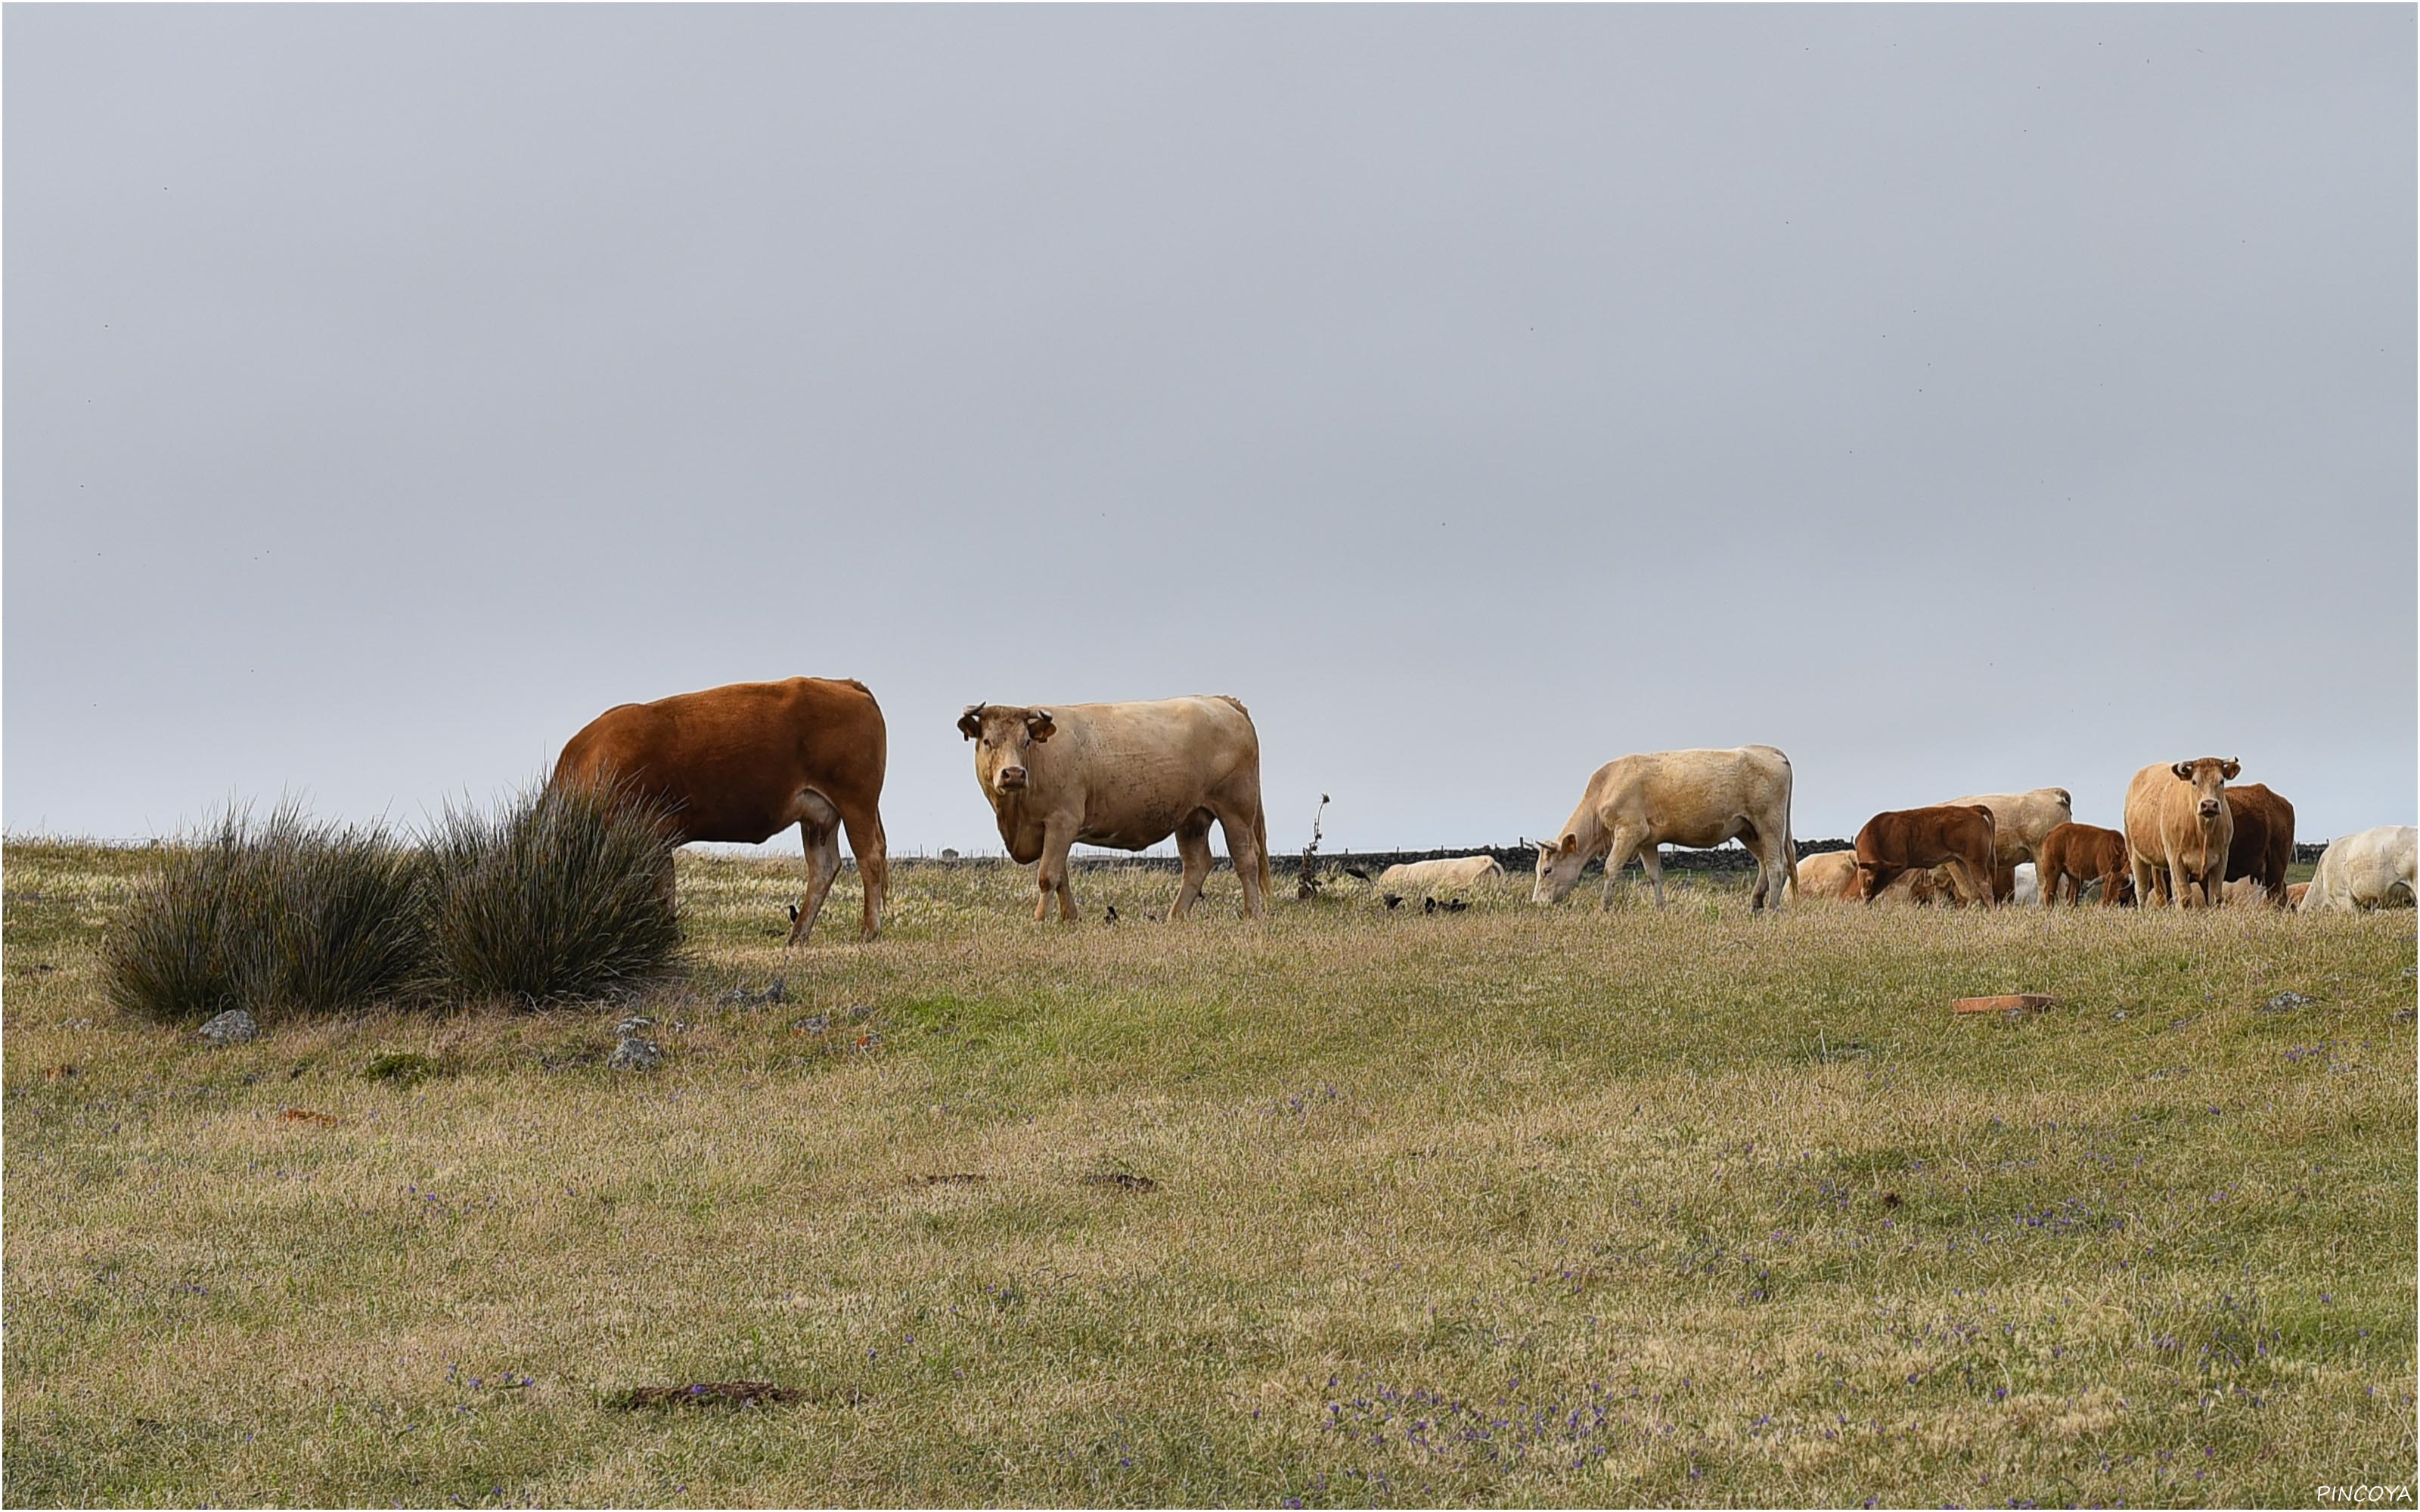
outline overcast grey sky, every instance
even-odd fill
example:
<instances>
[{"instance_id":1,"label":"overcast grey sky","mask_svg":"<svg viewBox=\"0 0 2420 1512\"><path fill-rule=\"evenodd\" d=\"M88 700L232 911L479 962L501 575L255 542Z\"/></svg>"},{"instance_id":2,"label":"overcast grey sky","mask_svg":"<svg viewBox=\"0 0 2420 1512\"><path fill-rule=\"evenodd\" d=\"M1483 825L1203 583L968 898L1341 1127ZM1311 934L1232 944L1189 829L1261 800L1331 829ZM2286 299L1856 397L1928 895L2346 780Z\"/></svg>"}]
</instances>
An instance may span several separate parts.
<instances>
[{"instance_id":1,"label":"overcast grey sky","mask_svg":"<svg viewBox=\"0 0 2420 1512\"><path fill-rule=\"evenodd\" d=\"M318 812L404 819L533 777L603 707L731 681L810 673L864 678L891 726L885 818L895 849L999 845L954 722L961 705L1235 693L1260 727L1272 844L1297 849L1324 790L1330 850L1506 841L1557 825L1597 764L1627 751L1767 741L1792 756L1801 836L1849 835L1871 811L2003 787L2069 786L2080 819L2112 825L2137 765L2216 753L2294 799L2306 839L2415 818L2415 10L2411 7L976 8L13 6L5 10L5 817L9 830L148 836L197 820L227 797L306 794Z\"/></svg>"}]
</instances>

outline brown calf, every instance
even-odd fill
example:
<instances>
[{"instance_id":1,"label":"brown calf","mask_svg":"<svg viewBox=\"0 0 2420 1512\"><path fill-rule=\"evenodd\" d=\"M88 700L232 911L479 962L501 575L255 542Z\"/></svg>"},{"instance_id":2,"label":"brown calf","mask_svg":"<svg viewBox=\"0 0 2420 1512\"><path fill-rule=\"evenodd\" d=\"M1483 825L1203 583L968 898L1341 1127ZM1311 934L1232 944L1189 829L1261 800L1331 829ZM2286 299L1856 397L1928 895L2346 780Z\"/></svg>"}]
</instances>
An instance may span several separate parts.
<instances>
[{"instance_id":1,"label":"brown calf","mask_svg":"<svg viewBox=\"0 0 2420 1512\"><path fill-rule=\"evenodd\" d=\"M1978 897L1987 903L1995 900L1995 839L1993 815L1988 807L1948 805L1877 813L1859 830L1855 842L1859 894L1869 904L1901 873L1917 868L1947 867L1962 904Z\"/></svg>"},{"instance_id":2,"label":"brown calf","mask_svg":"<svg viewBox=\"0 0 2420 1512\"><path fill-rule=\"evenodd\" d=\"M2072 883L2071 901L2081 906L2085 886L2097 878L2101 883L2102 906L2118 906L2133 899L2129 851L2122 832L2071 822L2056 825L2043 841L2038 862L2042 904L2046 907L2057 905L2068 884Z\"/></svg>"}]
</instances>

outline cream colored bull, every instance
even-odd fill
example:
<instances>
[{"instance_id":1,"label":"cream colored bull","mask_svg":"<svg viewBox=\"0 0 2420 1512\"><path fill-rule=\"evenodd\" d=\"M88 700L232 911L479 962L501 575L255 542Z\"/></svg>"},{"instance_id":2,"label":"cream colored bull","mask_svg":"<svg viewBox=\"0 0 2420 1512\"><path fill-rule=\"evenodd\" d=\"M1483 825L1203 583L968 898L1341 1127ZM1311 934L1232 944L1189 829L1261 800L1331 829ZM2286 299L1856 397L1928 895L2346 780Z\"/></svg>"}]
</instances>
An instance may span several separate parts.
<instances>
[{"instance_id":1,"label":"cream colored bull","mask_svg":"<svg viewBox=\"0 0 2420 1512\"><path fill-rule=\"evenodd\" d=\"M1660 907L1664 900L1659 845L1668 843L1705 849L1737 837L1757 859L1758 871L1751 895L1751 908L1779 907L1795 866L1790 826L1792 776L1788 757L1775 747L1754 746L1733 749L1698 749L1628 755L1597 769L1558 839L1540 844L1534 903L1559 903L1573 890L1587 862L1605 856L1604 903L1610 906L1616 879L1634 854L1640 859Z\"/></svg>"},{"instance_id":2,"label":"cream colored bull","mask_svg":"<svg viewBox=\"0 0 2420 1512\"><path fill-rule=\"evenodd\" d=\"M1377 887L1409 893L1419 891L1433 893L1464 890L1503 876L1503 867L1490 856L1468 856L1394 864L1381 872L1375 881Z\"/></svg>"},{"instance_id":3,"label":"cream colored bull","mask_svg":"<svg viewBox=\"0 0 2420 1512\"><path fill-rule=\"evenodd\" d=\"M2298 909L2305 913L2358 912L2413 901L2420 882L2414 872L2420 865L2420 829L2407 826L2382 826L2351 834L2334 841L2323 853Z\"/></svg>"},{"instance_id":4,"label":"cream colored bull","mask_svg":"<svg viewBox=\"0 0 2420 1512\"><path fill-rule=\"evenodd\" d=\"M2147 765L2131 781L2124 806L2124 824L2138 906L2156 907L2164 898L2156 881L2164 873L2177 907L2213 906L2220 902L2233 829L2231 812L2224 798L2225 784L2240 774L2239 761L2204 758L2198 760Z\"/></svg>"},{"instance_id":5,"label":"cream colored bull","mask_svg":"<svg viewBox=\"0 0 2420 1512\"><path fill-rule=\"evenodd\" d=\"M2003 872L2025 861L2039 861L2041 844L2052 829L2072 820L2072 799L2067 789L2046 787L2023 793L1976 795L1947 800L1948 805L1986 807L1992 810L1994 825L1994 862Z\"/></svg>"},{"instance_id":6,"label":"cream colored bull","mask_svg":"<svg viewBox=\"0 0 2420 1512\"><path fill-rule=\"evenodd\" d=\"M1181 918L1199 896L1212 861L1207 833L1215 821L1225 834L1248 916L1261 916L1270 884L1256 731L1242 702L1231 698L1201 696L1145 702L1052 705L1047 708L977 704L967 707L957 726L975 744L975 770L1009 853L1019 863L1038 863L1035 919L1043 919L1055 894L1063 919L1075 918L1066 856L1075 842L1139 851L1174 835L1184 876L1169 918Z\"/></svg>"}]
</instances>

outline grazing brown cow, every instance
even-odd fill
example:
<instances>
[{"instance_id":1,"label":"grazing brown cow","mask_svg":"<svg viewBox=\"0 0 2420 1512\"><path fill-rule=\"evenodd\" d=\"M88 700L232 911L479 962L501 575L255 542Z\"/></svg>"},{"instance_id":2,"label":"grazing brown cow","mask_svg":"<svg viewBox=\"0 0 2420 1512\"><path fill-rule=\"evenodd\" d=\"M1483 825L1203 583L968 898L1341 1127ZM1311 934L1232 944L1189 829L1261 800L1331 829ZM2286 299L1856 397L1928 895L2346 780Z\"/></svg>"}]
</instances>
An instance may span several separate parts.
<instances>
[{"instance_id":1,"label":"grazing brown cow","mask_svg":"<svg viewBox=\"0 0 2420 1512\"><path fill-rule=\"evenodd\" d=\"M2310 886L2308 881L2290 884L2287 889L2288 906L2291 909L2298 911L2302 908Z\"/></svg>"},{"instance_id":2,"label":"grazing brown cow","mask_svg":"<svg viewBox=\"0 0 2420 1512\"><path fill-rule=\"evenodd\" d=\"M1875 814L1857 833L1855 850L1860 897L1869 903L1900 873L1917 868L1944 867L1948 871L1962 904L1978 898L1987 903L1995 900L1994 820L1989 807L1946 805Z\"/></svg>"},{"instance_id":3,"label":"grazing brown cow","mask_svg":"<svg viewBox=\"0 0 2420 1512\"><path fill-rule=\"evenodd\" d=\"M1043 919L1055 894L1063 920L1076 918L1066 857L1075 842L1138 851L1173 836L1184 866L1180 889L1168 918L1181 919L1199 897L1212 860L1207 833L1215 821L1224 833L1248 917L1261 917L1270 880L1257 732L1243 703L1223 694L1137 702L1053 705L1049 708L982 704L968 705L957 727L975 746L975 771L1009 854L1019 863L1038 863L1035 919Z\"/></svg>"},{"instance_id":4,"label":"grazing brown cow","mask_svg":"<svg viewBox=\"0 0 2420 1512\"><path fill-rule=\"evenodd\" d=\"M2289 802L2261 783L2226 787L2225 797L2234 825L2225 874L2226 880L2249 879L2256 882L2272 906L2286 907L2287 874L2294 855L2294 811Z\"/></svg>"},{"instance_id":5,"label":"grazing brown cow","mask_svg":"<svg viewBox=\"0 0 2420 1512\"><path fill-rule=\"evenodd\" d=\"M2174 897L2178 907L2212 906L2218 904L2233 832L2231 811L2225 799L2226 783L2241 773L2238 760L2202 759L2145 766L2131 780L2124 807L2124 825L2137 900L2145 908Z\"/></svg>"},{"instance_id":6,"label":"grazing brown cow","mask_svg":"<svg viewBox=\"0 0 2420 1512\"><path fill-rule=\"evenodd\" d=\"M2071 822L2056 825L2043 840L2037 864L2040 881L2040 902L2044 907L2056 906L2069 884L2073 884L2068 895L2080 907L2086 885L2096 879L2102 883L2102 905L2118 906L2133 900L2129 853L2124 835L2118 831Z\"/></svg>"},{"instance_id":7,"label":"grazing brown cow","mask_svg":"<svg viewBox=\"0 0 2420 1512\"><path fill-rule=\"evenodd\" d=\"M863 886L862 938L876 936L887 883L887 845L878 810L887 760L887 727L874 697L861 682L798 677L783 681L737 684L611 709L580 731L564 748L553 774L554 783L626 781L636 795L665 804L672 813L675 844L694 841L759 843L794 823L800 827L808 874L787 943L803 945L841 869L837 831L845 825Z\"/></svg>"}]
</instances>

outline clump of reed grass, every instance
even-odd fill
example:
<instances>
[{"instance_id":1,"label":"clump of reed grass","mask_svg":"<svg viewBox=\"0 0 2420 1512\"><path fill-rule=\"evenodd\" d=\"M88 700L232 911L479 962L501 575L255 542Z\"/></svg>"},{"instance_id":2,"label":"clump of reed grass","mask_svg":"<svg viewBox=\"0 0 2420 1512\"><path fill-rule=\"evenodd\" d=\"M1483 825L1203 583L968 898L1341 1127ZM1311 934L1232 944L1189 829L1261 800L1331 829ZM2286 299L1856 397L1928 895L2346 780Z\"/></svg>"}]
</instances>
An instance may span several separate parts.
<instances>
[{"instance_id":1,"label":"clump of reed grass","mask_svg":"<svg viewBox=\"0 0 2420 1512\"><path fill-rule=\"evenodd\" d=\"M200 839L177 850L162 872L140 891L104 947L103 988L113 1005L153 1018L176 1021L241 1008L261 1020L358 1007L408 993L427 956L421 861L380 825L363 827L309 819L289 801L256 824L247 810L233 808L206 828Z\"/></svg>"},{"instance_id":2,"label":"clump of reed grass","mask_svg":"<svg viewBox=\"0 0 2420 1512\"><path fill-rule=\"evenodd\" d=\"M673 891L672 832L668 810L622 785L568 784L527 791L495 812L448 808L426 842L430 879L428 925L433 970L449 993L458 998L505 997L532 1004L593 997L661 977L679 958L682 935Z\"/></svg>"}]
</instances>

